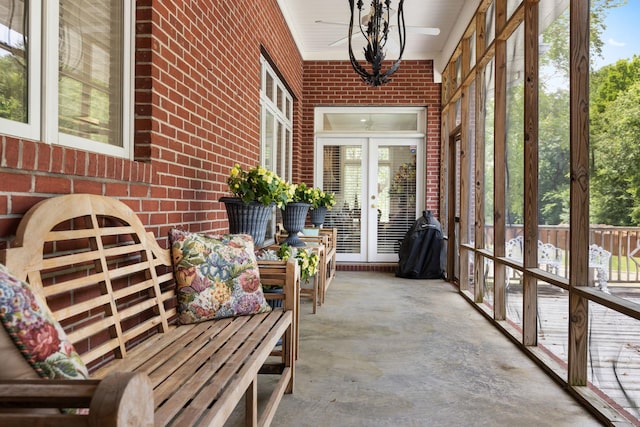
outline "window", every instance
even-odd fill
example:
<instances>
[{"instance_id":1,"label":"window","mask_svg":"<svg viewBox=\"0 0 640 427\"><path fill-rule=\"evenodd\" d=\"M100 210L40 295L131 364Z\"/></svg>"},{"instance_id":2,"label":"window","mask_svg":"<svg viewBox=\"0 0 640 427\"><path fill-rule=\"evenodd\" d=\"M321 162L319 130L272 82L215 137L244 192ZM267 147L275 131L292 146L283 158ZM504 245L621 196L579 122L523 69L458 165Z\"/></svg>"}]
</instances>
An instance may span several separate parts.
<instances>
[{"instance_id":1,"label":"window","mask_svg":"<svg viewBox=\"0 0 640 427\"><path fill-rule=\"evenodd\" d=\"M262 69L261 100L262 121L261 144L261 164L265 167L271 169L284 179L291 180L292 142L292 97L266 60L261 57Z\"/></svg>"},{"instance_id":2,"label":"window","mask_svg":"<svg viewBox=\"0 0 640 427\"><path fill-rule=\"evenodd\" d=\"M132 138L132 61L133 26L131 2L120 0L68 0L33 2L21 0L0 0L0 104L0 132L30 139L36 139L116 156L130 157L129 142Z\"/></svg>"},{"instance_id":3,"label":"window","mask_svg":"<svg viewBox=\"0 0 640 427\"><path fill-rule=\"evenodd\" d=\"M273 171L285 180L292 181L292 122L293 100L291 95L264 57L261 57L262 71L260 100L261 104L261 165ZM275 232L276 217L274 211L274 215L267 227L267 236L273 236Z\"/></svg>"}]
</instances>

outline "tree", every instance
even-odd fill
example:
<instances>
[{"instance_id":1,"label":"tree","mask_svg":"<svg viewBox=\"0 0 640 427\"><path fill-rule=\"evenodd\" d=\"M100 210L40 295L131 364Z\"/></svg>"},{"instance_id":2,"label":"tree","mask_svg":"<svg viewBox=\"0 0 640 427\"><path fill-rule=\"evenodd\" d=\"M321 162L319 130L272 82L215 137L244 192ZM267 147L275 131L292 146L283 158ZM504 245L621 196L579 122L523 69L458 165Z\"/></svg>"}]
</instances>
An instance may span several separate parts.
<instances>
[{"instance_id":1,"label":"tree","mask_svg":"<svg viewBox=\"0 0 640 427\"><path fill-rule=\"evenodd\" d=\"M595 164L597 165L592 176L592 217L595 222L622 226L627 225L640 226L640 79L633 82L625 91L620 91L613 101L606 103L604 109L599 118L602 124L601 133L595 136L597 143L595 154ZM614 67L619 69L624 67Z\"/></svg>"},{"instance_id":2,"label":"tree","mask_svg":"<svg viewBox=\"0 0 640 427\"><path fill-rule=\"evenodd\" d=\"M0 56L0 117L20 122L26 122L27 86L26 70L24 66L17 61L15 57L8 55L4 56Z\"/></svg>"}]
</instances>

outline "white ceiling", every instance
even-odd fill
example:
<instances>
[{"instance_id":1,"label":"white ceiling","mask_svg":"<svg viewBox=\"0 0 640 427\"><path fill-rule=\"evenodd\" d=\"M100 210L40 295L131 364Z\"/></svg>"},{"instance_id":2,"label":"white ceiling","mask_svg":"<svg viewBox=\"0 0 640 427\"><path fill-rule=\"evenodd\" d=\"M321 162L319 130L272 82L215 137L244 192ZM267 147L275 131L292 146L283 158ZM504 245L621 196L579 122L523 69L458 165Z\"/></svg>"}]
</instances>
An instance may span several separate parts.
<instances>
[{"instance_id":1,"label":"white ceiling","mask_svg":"<svg viewBox=\"0 0 640 427\"><path fill-rule=\"evenodd\" d=\"M348 46L346 40L350 18L349 0L277 0L304 60L348 60ZM408 28L403 59L433 59L437 74L441 73L478 6L480 0L405 0L403 7L406 27L438 27L441 33L437 36L418 34ZM354 36L353 47L354 51L358 56L364 43ZM395 59L394 46L389 46L386 59ZM397 8L398 0L392 0L392 8ZM339 40L345 41L333 47L330 45ZM364 0L366 9L371 0ZM323 21L326 23L319 23L315 21Z\"/></svg>"}]
</instances>

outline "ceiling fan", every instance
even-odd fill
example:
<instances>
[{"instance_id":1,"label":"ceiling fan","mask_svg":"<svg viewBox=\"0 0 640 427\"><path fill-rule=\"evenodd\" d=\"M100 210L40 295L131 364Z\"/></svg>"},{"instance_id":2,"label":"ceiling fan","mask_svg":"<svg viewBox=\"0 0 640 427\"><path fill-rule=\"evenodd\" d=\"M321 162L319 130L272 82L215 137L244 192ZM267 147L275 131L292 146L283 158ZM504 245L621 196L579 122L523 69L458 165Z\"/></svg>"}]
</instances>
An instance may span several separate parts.
<instances>
[{"instance_id":1,"label":"ceiling fan","mask_svg":"<svg viewBox=\"0 0 640 427\"><path fill-rule=\"evenodd\" d=\"M410 26L406 26L406 31L409 33L419 34L424 35L435 36L440 34L440 29L435 27ZM333 21L316 20L315 23L328 25L348 27L349 23L331 22ZM346 36L329 44L330 47L333 47L341 45L347 42L349 36ZM390 27L395 27L395 24Z\"/></svg>"}]
</instances>

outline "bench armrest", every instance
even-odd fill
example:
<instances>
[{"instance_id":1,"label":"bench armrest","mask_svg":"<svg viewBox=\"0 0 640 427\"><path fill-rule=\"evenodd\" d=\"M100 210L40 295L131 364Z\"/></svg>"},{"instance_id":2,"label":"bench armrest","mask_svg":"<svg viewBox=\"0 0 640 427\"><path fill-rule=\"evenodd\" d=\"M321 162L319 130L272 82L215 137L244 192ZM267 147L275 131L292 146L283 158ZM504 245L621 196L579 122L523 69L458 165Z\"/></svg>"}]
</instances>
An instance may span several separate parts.
<instances>
[{"instance_id":1,"label":"bench armrest","mask_svg":"<svg viewBox=\"0 0 640 427\"><path fill-rule=\"evenodd\" d=\"M262 284L268 286L281 287L283 290L283 294L269 294L270 299L284 299L284 308L287 310L295 310L297 306L298 294L300 286L300 268L296 259L290 258L287 262L279 261L259 260L258 264L260 272L260 279Z\"/></svg>"},{"instance_id":2,"label":"bench armrest","mask_svg":"<svg viewBox=\"0 0 640 427\"><path fill-rule=\"evenodd\" d=\"M101 380L0 380L0 407L2 411L3 426L46 425L57 426L98 426L111 427L131 425L149 426L153 425L154 415L154 406L152 386L148 377L142 373L120 372L113 372ZM67 414L59 413L51 408L57 409L66 408L90 408L89 414Z\"/></svg>"}]
</instances>

